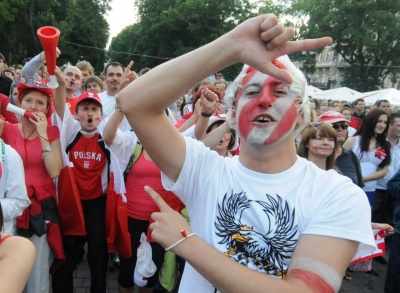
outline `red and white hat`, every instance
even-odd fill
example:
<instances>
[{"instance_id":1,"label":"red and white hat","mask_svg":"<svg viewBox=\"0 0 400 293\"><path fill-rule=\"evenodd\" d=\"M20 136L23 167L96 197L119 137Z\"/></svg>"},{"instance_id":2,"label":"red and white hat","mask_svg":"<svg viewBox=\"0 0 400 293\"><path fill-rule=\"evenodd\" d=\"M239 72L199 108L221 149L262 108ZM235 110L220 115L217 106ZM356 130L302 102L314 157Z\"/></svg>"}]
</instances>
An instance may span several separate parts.
<instances>
[{"instance_id":1,"label":"red and white hat","mask_svg":"<svg viewBox=\"0 0 400 293\"><path fill-rule=\"evenodd\" d=\"M351 122L345 118L342 114L336 111L332 110L331 110L329 111L328 111L319 116L317 120L319 122L330 123L330 124L338 122Z\"/></svg>"},{"instance_id":2,"label":"red and white hat","mask_svg":"<svg viewBox=\"0 0 400 293\"><path fill-rule=\"evenodd\" d=\"M17 86L18 94L18 99L20 103L21 101L21 95L24 91L29 90L34 90L42 92L42 93L50 98L53 98L54 93L54 89L48 87L44 84L36 82L34 82L30 84L25 84L21 82L18 82Z\"/></svg>"},{"instance_id":3,"label":"red and white hat","mask_svg":"<svg viewBox=\"0 0 400 293\"><path fill-rule=\"evenodd\" d=\"M76 105L76 107L82 102L86 100L89 100L97 102L102 108L102 102L100 98L97 94L97 93L90 91L84 93L79 96Z\"/></svg>"}]
</instances>

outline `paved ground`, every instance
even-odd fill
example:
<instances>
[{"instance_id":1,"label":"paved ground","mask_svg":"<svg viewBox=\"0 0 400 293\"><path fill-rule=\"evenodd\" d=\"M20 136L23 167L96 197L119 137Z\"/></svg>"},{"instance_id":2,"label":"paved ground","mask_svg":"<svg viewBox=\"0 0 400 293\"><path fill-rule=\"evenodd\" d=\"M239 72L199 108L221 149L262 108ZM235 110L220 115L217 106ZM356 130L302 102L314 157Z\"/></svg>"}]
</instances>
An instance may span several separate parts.
<instances>
[{"instance_id":1,"label":"paved ground","mask_svg":"<svg viewBox=\"0 0 400 293\"><path fill-rule=\"evenodd\" d=\"M361 272L356 272L352 273L353 281L351 282L343 280L341 288L339 292L364 293L364 292L373 293L383 292L387 266L374 261L373 262L373 269L379 274L379 278L372 275ZM90 293L90 272L84 255L84 260L79 265L75 273L74 284L75 288L74 293ZM107 293L118 293L117 286L117 280L118 272L109 272L107 279ZM386 261L388 258L388 252L385 256ZM138 292L136 288L134 293Z\"/></svg>"}]
</instances>

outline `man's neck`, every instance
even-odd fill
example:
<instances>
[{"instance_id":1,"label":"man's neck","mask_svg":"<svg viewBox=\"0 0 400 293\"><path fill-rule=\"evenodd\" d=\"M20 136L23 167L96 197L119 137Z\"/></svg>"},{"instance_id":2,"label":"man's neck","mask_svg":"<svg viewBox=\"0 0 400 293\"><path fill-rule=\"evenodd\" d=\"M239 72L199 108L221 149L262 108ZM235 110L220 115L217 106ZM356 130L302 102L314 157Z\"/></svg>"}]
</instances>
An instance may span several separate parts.
<instances>
[{"instance_id":1,"label":"man's neck","mask_svg":"<svg viewBox=\"0 0 400 293\"><path fill-rule=\"evenodd\" d=\"M118 91L119 90L107 89L107 95L110 96L114 96L115 97L117 95Z\"/></svg>"},{"instance_id":2,"label":"man's neck","mask_svg":"<svg viewBox=\"0 0 400 293\"><path fill-rule=\"evenodd\" d=\"M66 89L66 97L69 99L74 99L75 97L75 92L74 90Z\"/></svg>"},{"instance_id":3,"label":"man's neck","mask_svg":"<svg viewBox=\"0 0 400 293\"><path fill-rule=\"evenodd\" d=\"M387 139L390 143L392 148L397 145L398 141L399 143L399 138L397 137L393 137L389 135L388 134Z\"/></svg>"},{"instance_id":4,"label":"man's neck","mask_svg":"<svg viewBox=\"0 0 400 293\"><path fill-rule=\"evenodd\" d=\"M356 110L357 115L360 116L363 114L363 111Z\"/></svg>"},{"instance_id":5,"label":"man's neck","mask_svg":"<svg viewBox=\"0 0 400 293\"><path fill-rule=\"evenodd\" d=\"M342 148L340 145L338 145L335 150L335 159L343 153L343 149Z\"/></svg>"},{"instance_id":6,"label":"man's neck","mask_svg":"<svg viewBox=\"0 0 400 293\"><path fill-rule=\"evenodd\" d=\"M268 145L257 146L251 145L242 140L239 158L240 162L247 168L260 173L273 174L280 173L288 169L294 165L297 159L294 136L294 135L282 142L278 142Z\"/></svg>"}]
</instances>

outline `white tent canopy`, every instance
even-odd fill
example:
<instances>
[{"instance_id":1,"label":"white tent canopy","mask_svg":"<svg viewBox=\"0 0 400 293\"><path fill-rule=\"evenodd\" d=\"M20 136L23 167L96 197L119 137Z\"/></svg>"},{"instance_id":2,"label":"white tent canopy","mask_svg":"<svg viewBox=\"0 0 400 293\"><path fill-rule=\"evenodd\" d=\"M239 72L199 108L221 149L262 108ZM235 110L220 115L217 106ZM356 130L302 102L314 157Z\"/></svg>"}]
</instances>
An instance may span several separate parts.
<instances>
[{"instance_id":1,"label":"white tent canopy","mask_svg":"<svg viewBox=\"0 0 400 293\"><path fill-rule=\"evenodd\" d=\"M312 97L316 99L327 100L335 100L351 102L357 99L361 94L361 93L352 89L345 87L339 87L341 88L337 88L314 93L313 92Z\"/></svg>"},{"instance_id":2,"label":"white tent canopy","mask_svg":"<svg viewBox=\"0 0 400 293\"><path fill-rule=\"evenodd\" d=\"M385 89L374 91L363 93L359 96L359 98L363 98L367 104L372 105L376 103L377 101L382 100L387 100L390 102L391 106L400 106L400 91L396 89L392 88L387 88L389 89Z\"/></svg>"},{"instance_id":3,"label":"white tent canopy","mask_svg":"<svg viewBox=\"0 0 400 293\"><path fill-rule=\"evenodd\" d=\"M307 85L306 90L307 96L311 96L314 97L314 94L319 93L324 91L320 89L311 85Z\"/></svg>"}]
</instances>

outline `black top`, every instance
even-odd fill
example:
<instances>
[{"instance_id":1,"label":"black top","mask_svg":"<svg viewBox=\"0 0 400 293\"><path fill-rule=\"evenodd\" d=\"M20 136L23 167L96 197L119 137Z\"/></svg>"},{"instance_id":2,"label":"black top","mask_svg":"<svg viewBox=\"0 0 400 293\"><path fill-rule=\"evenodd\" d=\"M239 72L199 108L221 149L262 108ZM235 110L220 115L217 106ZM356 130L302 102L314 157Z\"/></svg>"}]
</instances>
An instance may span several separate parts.
<instances>
[{"instance_id":1,"label":"black top","mask_svg":"<svg viewBox=\"0 0 400 293\"><path fill-rule=\"evenodd\" d=\"M343 175L348 177L352 180L354 184L358 185L360 188L364 187L359 159L358 159L356 155L353 151L342 148L342 154L337 157L336 160L336 164L339 169Z\"/></svg>"}]
</instances>

